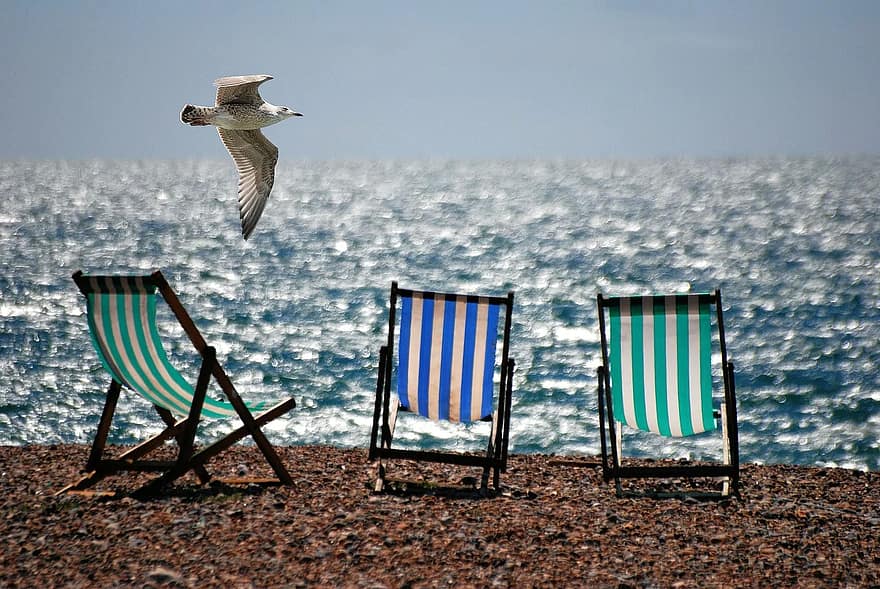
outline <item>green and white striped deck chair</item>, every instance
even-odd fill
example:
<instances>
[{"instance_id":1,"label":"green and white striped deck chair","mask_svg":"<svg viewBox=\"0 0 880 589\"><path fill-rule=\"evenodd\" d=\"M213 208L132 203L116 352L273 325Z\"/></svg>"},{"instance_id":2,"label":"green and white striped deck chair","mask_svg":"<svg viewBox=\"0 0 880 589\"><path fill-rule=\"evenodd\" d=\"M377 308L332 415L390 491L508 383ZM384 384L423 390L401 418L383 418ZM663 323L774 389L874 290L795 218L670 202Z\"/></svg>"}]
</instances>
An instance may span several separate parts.
<instances>
[{"instance_id":1,"label":"green and white striped deck chair","mask_svg":"<svg viewBox=\"0 0 880 589\"><path fill-rule=\"evenodd\" d=\"M506 468L514 360L509 357L509 346L513 292L504 297L464 295L402 289L394 281L391 290L388 337L386 345L381 347L369 460L379 460L379 473L375 488L378 493L384 487L386 460L403 459L483 467L482 490L486 490L491 469L494 489L499 487L499 473ZM400 410L436 421L459 423L490 421L492 425L485 454L419 449L393 448L392 441ZM500 363L495 361L499 332L502 339L502 357ZM500 371L499 386L495 386L496 369ZM396 380L396 394L392 393L392 380ZM395 334L399 336L395 355Z\"/></svg>"},{"instance_id":2,"label":"green and white striped deck chair","mask_svg":"<svg viewBox=\"0 0 880 589\"><path fill-rule=\"evenodd\" d=\"M727 358L720 289L713 293L659 296L606 297L599 293L597 298L602 351L602 364L599 368L599 403L603 473L606 480L614 479L619 495L621 478L644 478L710 477L723 479L722 494L736 493L739 474L738 440L733 365ZM716 463L679 463L653 466L627 465L622 457L622 435L626 427L667 437L687 437L717 430L717 420L721 420L722 458ZM713 397L712 357L712 332L717 333L721 363L723 397ZM610 458L606 438L605 417L606 413L610 443ZM715 309L714 331L712 305Z\"/></svg>"},{"instance_id":3,"label":"green and white striped deck chair","mask_svg":"<svg viewBox=\"0 0 880 589\"><path fill-rule=\"evenodd\" d=\"M211 478L204 467L208 460L245 437L251 436L279 478L275 482L291 485L291 477L259 427L296 407L292 398L269 408L261 404L249 406L244 403L216 358L215 349L207 344L168 283L159 270L148 276L86 276L80 271L72 276L87 302L87 318L92 341L101 363L112 379L98 429L86 467L87 475L60 492L84 490L108 475L123 471L153 471L163 473L140 490L146 492L159 489L192 469L204 484ZM151 402L166 426L162 432L113 459L104 457L106 442L122 387L135 391ZM169 306L201 357L201 367L195 387L171 364L163 346L156 323L157 300L160 294ZM242 422L240 427L201 449L194 448L200 419L227 419L236 417ZM142 458L172 437L178 442L178 454L174 460L147 460ZM207 395L212 376L226 398L219 400Z\"/></svg>"}]
</instances>

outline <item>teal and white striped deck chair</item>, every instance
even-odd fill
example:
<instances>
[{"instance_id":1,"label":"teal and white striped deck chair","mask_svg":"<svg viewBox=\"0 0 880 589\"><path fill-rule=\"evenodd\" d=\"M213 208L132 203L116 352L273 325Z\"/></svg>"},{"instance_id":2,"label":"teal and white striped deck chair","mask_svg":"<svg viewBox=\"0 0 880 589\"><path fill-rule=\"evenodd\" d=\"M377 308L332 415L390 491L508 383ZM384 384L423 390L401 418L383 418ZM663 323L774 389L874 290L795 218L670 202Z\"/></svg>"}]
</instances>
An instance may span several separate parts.
<instances>
[{"instance_id":1,"label":"teal and white striped deck chair","mask_svg":"<svg viewBox=\"0 0 880 589\"><path fill-rule=\"evenodd\" d=\"M491 469L494 489L499 487L500 472L506 469L514 361L509 355L513 292L504 297L491 297L418 291L402 289L394 282L391 287L388 340L381 350L369 458L379 461L379 472L375 487L377 493L384 488L387 459L403 459L482 467L482 489L486 490ZM491 421L491 427L486 452L478 454L443 450L392 448L392 442L400 410L431 420L461 423ZM495 362L499 333L501 337L501 360ZM392 394L392 381L396 381L396 394ZM399 338L395 355L395 333ZM501 375L496 388L495 374Z\"/></svg>"},{"instance_id":2,"label":"teal and white striped deck chair","mask_svg":"<svg viewBox=\"0 0 880 589\"><path fill-rule=\"evenodd\" d=\"M739 473L738 439L733 364L727 358L720 289L713 293L660 296L605 297L600 293L597 298L602 351L602 364L599 368L599 410L604 477L606 481L613 478L620 495L622 478L648 478L710 477L723 480L721 494L737 493ZM721 458L715 462L681 463L650 466L625 464L622 455L622 435L626 427L667 437L686 437L716 430L718 419L721 423ZM712 354L712 331L717 334L723 396L713 397ZM606 413L610 443L610 461L605 424ZM714 331L712 317L712 305L715 309Z\"/></svg>"},{"instance_id":3,"label":"teal and white striped deck chair","mask_svg":"<svg viewBox=\"0 0 880 589\"><path fill-rule=\"evenodd\" d=\"M207 461L243 438L250 436L272 467L280 483L291 484L291 477L259 427L296 407L292 398L271 407L245 405L217 359L215 349L207 344L170 286L159 270L148 276L86 276L80 271L72 276L87 301L87 316L91 339L102 365L112 379L83 478L63 489L60 493L86 489L109 475L124 471L149 471L163 473L142 488L140 492L154 491L192 470L204 484L211 478L204 467ZM137 392L151 402L166 426L161 432L115 458L104 458L105 446L122 386ZM201 367L195 387L171 364L162 344L156 322L157 300L160 294L170 308L201 357ZM201 419L227 419L236 417L241 421L241 426L202 449L195 449L196 432ZM147 460L142 458L172 438L178 442L178 452L175 460ZM225 396L223 401L207 395L212 376ZM261 413L254 418L252 411Z\"/></svg>"}]
</instances>

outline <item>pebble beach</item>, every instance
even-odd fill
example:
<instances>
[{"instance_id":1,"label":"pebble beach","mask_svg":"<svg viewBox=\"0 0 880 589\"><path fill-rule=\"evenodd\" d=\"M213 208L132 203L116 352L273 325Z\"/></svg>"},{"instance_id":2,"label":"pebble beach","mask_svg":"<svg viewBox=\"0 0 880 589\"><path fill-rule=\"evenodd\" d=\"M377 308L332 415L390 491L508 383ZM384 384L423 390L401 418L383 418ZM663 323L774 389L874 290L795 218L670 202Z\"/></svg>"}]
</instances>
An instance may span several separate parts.
<instances>
[{"instance_id":1,"label":"pebble beach","mask_svg":"<svg viewBox=\"0 0 880 589\"><path fill-rule=\"evenodd\" d=\"M368 462L365 450L318 446L280 447L279 452L294 477L293 487L213 484L201 485L189 475L150 499L139 500L128 496L144 480L137 474L102 480L95 495L54 495L79 476L89 449L81 445L0 447L0 534L5 539L0 556L0 587L780 587L879 587L880 579L880 473L799 466L745 464L741 470L740 498L707 499L676 482L628 483L624 497L616 497L613 484L603 483L596 457L513 455L498 493L481 494L472 487L475 470L444 465L392 462L388 474L400 483L378 496L370 491L376 467ZM208 464L215 477L268 475L256 448L239 445ZM675 491L659 498L645 493L665 486Z\"/></svg>"}]
</instances>

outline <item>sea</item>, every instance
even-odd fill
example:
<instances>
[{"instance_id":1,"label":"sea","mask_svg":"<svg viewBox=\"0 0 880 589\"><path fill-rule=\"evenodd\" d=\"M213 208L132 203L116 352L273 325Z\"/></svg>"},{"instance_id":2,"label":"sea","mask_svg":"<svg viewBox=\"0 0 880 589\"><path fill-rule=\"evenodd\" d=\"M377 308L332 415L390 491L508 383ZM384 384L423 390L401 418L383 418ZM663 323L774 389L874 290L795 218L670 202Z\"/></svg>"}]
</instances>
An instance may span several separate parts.
<instances>
[{"instance_id":1,"label":"sea","mask_svg":"<svg viewBox=\"0 0 880 589\"><path fill-rule=\"evenodd\" d=\"M596 370L601 358L595 295L702 292L721 288L728 350L735 367L741 461L880 470L880 156L847 157L619 160L411 161L281 161L270 200L250 241L241 239L234 167L230 161L1 161L0 175L0 445L90 443L109 383L88 337L84 301L70 277L75 272L145 274L161 268L246 401L272 401L294 396L298 407L265 428L270 439L281 445L315 444L367 448L372 421L379 349L386 336L390 285L453 292L504 294L515 291L510 355L516 359L509 452L591 456L600 452ZM397 428L400 444L467 449L483 444L483 428L403 419ZM626 437L623 451L630 455L711 458L719 447L717 433L687 440L635 435ZM128 392L119 404L110 441L127 445L160 428L148 402ZM163 304L159 326L175 364L194 380L198 357ZM230 426L213 420L202 427L208 439Z\"/></svg>"}]
</instances>

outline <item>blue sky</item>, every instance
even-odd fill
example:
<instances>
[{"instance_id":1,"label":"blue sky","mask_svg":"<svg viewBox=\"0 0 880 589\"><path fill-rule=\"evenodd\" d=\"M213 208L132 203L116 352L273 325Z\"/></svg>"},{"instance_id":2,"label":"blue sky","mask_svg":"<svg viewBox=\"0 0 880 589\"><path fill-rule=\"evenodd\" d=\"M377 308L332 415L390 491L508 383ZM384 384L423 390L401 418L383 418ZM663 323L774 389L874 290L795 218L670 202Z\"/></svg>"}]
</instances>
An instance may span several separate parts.
<instances>
[{"instance_id":1,"label":"blue sky","mask_svg":"<svg viewBox=\"0 0 880 589\"><path fill-rule=\"evenodd\" d=\"M1 0L4 15L0 22L0 69L4 77L0 103L0 158L227 158L214 130L182 126L177 117L183 103L212 104L215 77L264 72L276 77L261 88L265 100L295 108L306 115L265 130L284 158L320 160L402 158L619 158L880 153L880 1L663 1L649 2L461 1L171 2Z\"/></svg>"}]
</instances>

